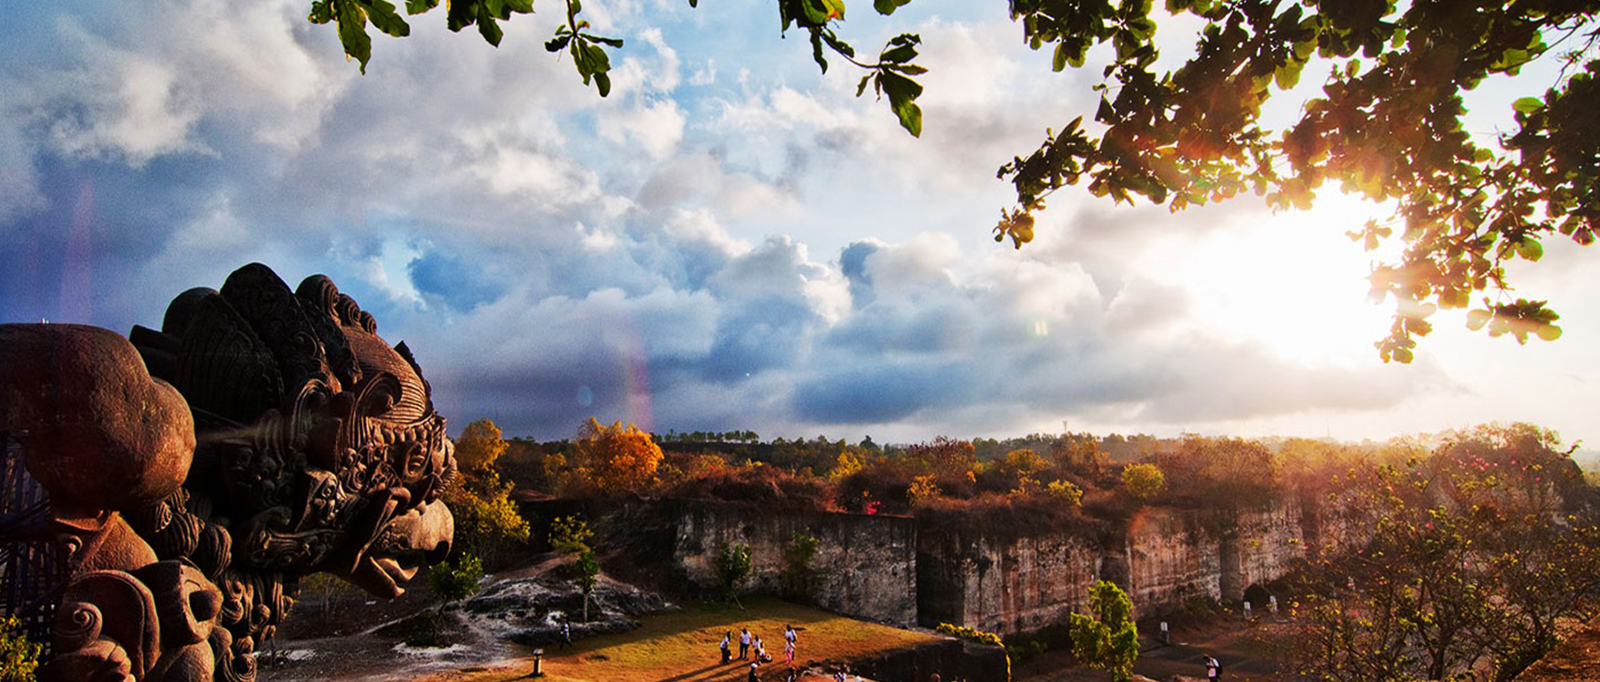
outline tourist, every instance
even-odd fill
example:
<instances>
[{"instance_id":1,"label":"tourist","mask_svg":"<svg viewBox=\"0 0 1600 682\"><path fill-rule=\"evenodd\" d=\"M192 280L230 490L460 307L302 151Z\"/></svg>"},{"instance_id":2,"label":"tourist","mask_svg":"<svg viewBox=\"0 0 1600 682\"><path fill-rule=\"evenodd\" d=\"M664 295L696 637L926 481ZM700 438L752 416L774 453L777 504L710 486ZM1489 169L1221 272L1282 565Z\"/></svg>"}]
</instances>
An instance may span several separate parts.
<instances>
[{"instance_id":1,"label":"tourist","mask_svg":"<svg viewBox=\"0 0 1600 682\"><path fill-rule=\"evenodd\" d=\"M721 664L728 664L731 660L730 642L732 637L731 631L727 631L725 635L722 639L719 646L721 655Z\"/></svg>"},{"instance_id":2,"label":"tourist","mask_svg":"<svg viewBox=\"0 0 1600 682\"><path fill-rule=\"evenodd\" d=\"M753 640L754 660L762 662L770 662L771 658L767 656L764 650L764 645L759 635L755 635Z\"/></svg>"},{"instance_id":3,"label":"tourist","mask_svg":"<svg viewBox=\"0 0 1600 682\"><path fill-rule=\"evenodd\" d=\"M941 682L941 677L938 672L934 672L928 677L928 682Z\"/></svg>"},{"instance_id":4,"label":"tourist","mask_svg":"<svg viewBox=\"0 0 1600 682\"><path fill-rule=\"evenodd\" d=\"M792 668L794 664L795 650L795 643L792 639L785 642L785 653L787 665Z\"/></svg>"},{"instance_id":5,"label":"tourist","mask_svg":"<svg viewBox=\"0 0 1600 682\"><path fill-rule=\"evenodd\" d=\"M846 682L846 672L842 669L835 672L834 678L835 682Z\"/></svg>"},{"instance_id":6,"label":"tourist","mask_svg":"<svg viewBox=\"0 0 1600 682\"><path fill-rule=\"evenodd\" d=\"M1207 678L1208 682L1218 682L1221 678L1222 667L1219 661L1208 654L1205 658L1205 663L1207 670Z\"/></svg>"},{"instance_id":7,"label":"tourist","mask_svg":"<svg viewBox=\"0 0 1600 682\"><path fill-rule=\"evenodd\" d=\"M759 661L751 661L747 678L747 682L761 682L758 673L758 669L760 664Z\"/></svg>"},{"instance_id":8,"label":"tourist","mask_svg":"<svg viewBox=\"0 0 1600 682\"><path fill-rule=\"evenodd\" d=\"M740 648L739 659L743 660L746 659L751 643L751 635L746 628L741 628L741 634L739 638Z\"/></svg>"},{"instance_id":9,"label":"tourist","mask_svg":"<svg viewBox=\"0 0 1600 682\"><path fill-rule=\"evenodd\" d=\"M572 646L570 618L563 614L560 628L561 640L560 645L557 649L566 649Z\"/></svg>"}]
</instances>

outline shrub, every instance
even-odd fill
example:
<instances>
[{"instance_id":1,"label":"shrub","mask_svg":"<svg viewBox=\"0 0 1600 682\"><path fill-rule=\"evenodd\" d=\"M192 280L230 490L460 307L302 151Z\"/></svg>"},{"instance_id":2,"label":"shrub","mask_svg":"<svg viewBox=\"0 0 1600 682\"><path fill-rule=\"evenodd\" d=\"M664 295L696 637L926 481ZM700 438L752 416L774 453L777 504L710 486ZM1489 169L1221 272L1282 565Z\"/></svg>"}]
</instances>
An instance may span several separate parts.
<instances>
[{"instance_id":1,"label":"shrub","mask_svg":"<svg viewBox=\"0 0 1600 682\"><path fill-rule=\"evenodd\" d=\"M470 554L461 554L450 561L434 565L429 570L428 577L430 585L438 596L447 602L455 602L469 597L477 591L479 582L485 576L481 560Z\"/></svg>"},{"instance_id":2,"label":"shrub","mask_svg":"<svg viewBox=\"0 0 1600 682\"><path fill-rule=\"evenodd\" d=\"M20 619L14 614L0 620L0 682L31 682L34 678L34 673L39 663L38 658L42 650L41 646L28 640L24 635Z\"/></svg>"},{"instance_id":3,"label":"shrub","mask_svg":"<svg viewBox=\"0 0 1600 682\"><path fill-rule=\"evenodd\" d=\"M716 562L716 571L718 582L726 597L737 601L737 587L751 572L753 565L749 546L744 543L724 543L719 551Z\"/></svg>"},{"instance_id":4,"label":"shrub","mask_svg":"<svg viewBox=\"0 0 1600 682\"><path fill-rule=\"evenodd\" d=\"M982 644L1001 647L1005 646L1003 640L997 633L987 632L964 626L959 626L948 623L939 623L935 630L939 633Z\"/></svg>"},{"instance_id":5,"label":"shrub","mask_svg":"<svg viewBox=\"0 0 1600 682\"><path fill-rule=\"evenodd\" d=\"M588 527L585 521L575 516L558 517L552 524L549 533L549 542L552 547L563 554L577 555L588 549L594 534Z\"/></svg>"},{"instance_id":6,"label":"shrub","mask_svg":"<svg viewBox=\"0 0 1600 682\"><path fill-rule=\"evenodd\" d=\"M1080 506L1084 493L1083 489L1070 481L1064 480L1056 480L1047 485L1046 492L1051 498L1075 507Z\"/></svg>"},{"instance_id":7,"label":"shrub","mask_svg":"<svg viewBox=\"0 0 1600 682\"><path fill-rule=\"evenodd\" d=\"M785 569L783 578L787 590L792 597L809 598L816 576L812 562L820 546L820 540L807 529L793 532L789 543L785 548Z\"/></svg>"},{"instance_id":8,"label":"shrub","mask_svg":"<svg viewBox=\"0 0 1600 682\"><path fill-rule=\"evenodd\" d=\"M1087 666L1110 673L1114 682L1125 682L1131 678L1133 664L1139 653L1138 634L1132 618L1132 604L1126 594L1114 584L1103 580L1094 583L1089 596L1089 615L1072 613L1070 625L1074 656Z\"/></svg>"},{"instance_id":9,"label":"shrub","mask_svg":"<svg viewBox=\"0 0 1600 682\"><path fill-rule=\"evenodd\" d=\"M940 489L932 475L922 475L914 478L907 490L907 500L913 506L920 506L932 501L940 495Z\"/></svg>"},{"instance_id":10,"label":"shrub","mask_svg":"<svg viewBox=\"0 0 1600 682\"><path fill-rule=\"evenodd\" d=\"M1124 468L1122 474L1122 482L1132 496L1142 501L1149 501L1159 494L1164 487L1164 476L1160 468L1153 464L1133 464Z\"/></svg>"}]
</instances>

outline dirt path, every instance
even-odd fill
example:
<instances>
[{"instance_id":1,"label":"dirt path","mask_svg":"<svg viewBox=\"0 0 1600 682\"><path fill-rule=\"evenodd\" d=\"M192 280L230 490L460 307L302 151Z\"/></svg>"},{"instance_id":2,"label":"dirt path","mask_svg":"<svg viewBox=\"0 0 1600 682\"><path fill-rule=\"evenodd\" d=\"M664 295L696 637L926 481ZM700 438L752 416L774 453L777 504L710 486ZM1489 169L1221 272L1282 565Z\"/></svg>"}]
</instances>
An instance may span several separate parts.
<instances>
[{"instance_id":1,"label":"dirt path","mask_svg":"<svg viewBox=\"0 0 1600 682\"><path fill-rule=\"evenodd\" d=\"M1227 682L1287 682L1294 677L1286 669L1288 634L1281 624L1263 620L1249 625L1237 618L1222 617L1184 630L1173 630L1174 645L1165 646L1149 643L1134 666L1135 673L1166 682L1178 675L1202 681L1205 675L1204 655L1215 656L1222 664ZM1066 653L1051 652L1014 665L1014 679L1020 682L1106 682L1111 678L1108 674L1080 668Z\"/></svg>"}]
</instances>

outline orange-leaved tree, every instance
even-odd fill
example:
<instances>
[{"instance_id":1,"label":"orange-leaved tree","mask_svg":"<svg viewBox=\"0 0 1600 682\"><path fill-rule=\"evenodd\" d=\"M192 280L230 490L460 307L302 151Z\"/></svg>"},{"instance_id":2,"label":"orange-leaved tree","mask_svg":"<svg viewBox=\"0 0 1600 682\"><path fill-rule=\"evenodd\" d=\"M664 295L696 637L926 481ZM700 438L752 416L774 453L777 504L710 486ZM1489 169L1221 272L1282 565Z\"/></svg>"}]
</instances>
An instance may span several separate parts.
<instances>
[{"instance_id":1,"label":"orange-leaved tree","mask_svg":"<svg viewBox=\"0 0 1600 682\"><path fill-rule=\"evenodd\" d=\"M663 458L662 450L649 434L642 431L632 424L625 426L619 421L607 427L591 417L580 429L575 447L577 465L588 480L600 493L613 494L639 491L655 481L656 471Z\"/></svg>"},{"instance_id":2,"label":"orange-leaved tree","mask_svg":"<svg viewBox=\"0 0 1600 682\"><path fill-rule=\"evenodd\" d=\"M509 496L513 484L502 481L495 462L509 447L500 430L490 419L479 419L469 424L455 441L455 453L460 472L449 484L444 494L454 516L456 544L463 551L485 560L493 567L507 550L514 549L529 538L530 528Z\"/></svg>"},{"instance_id":3,"label":"orange-leaved tree","mask_svg":"<svg viewBox=\"0 0 1600 682\"><path fill-rule=\"evenodd\" d=\"M454 441L455 447L454 453L458 468L462 471L474 474L493 469L499 457L507 451L509 445L503 438L503 433L491 419L482 418L469 423Z\"/></svg>"}]
</instances>

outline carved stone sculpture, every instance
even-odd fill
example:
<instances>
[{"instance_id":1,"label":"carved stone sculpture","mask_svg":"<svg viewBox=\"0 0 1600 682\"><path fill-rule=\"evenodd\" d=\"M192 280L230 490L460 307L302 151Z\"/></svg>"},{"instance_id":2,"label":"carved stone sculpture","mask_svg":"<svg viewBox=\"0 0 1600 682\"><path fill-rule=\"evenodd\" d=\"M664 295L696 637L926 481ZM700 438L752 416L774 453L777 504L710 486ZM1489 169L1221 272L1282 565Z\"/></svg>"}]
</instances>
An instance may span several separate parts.
<instances>
[{"instance_id":1,"label":"carved stone sculpture","mask_svg":"<svg viewBox=\"0 0 1600 682\"><path fill-rule=\"evenodd\" d=\"M240 681L255 678L254 651L289 611L300 578L317 571L334 573L380 597L396 597L422 564L442 560L448 552L454 525L439 495L456 470L444 420L433 410L430 388L404 343L392 348L376 334L375 320L324 276L312 276L293 291L263 264L235 270L219 290L193 289L173 299L159 331L136 326L128 339L106 330L78 325L0 324L0 430L19 441L28 473L48 492L49 512L6 526L0 541L45 539L65 547L73 566L56 611L51 660L38 671L42 680Z\"/></svg>"}]
</instances>

